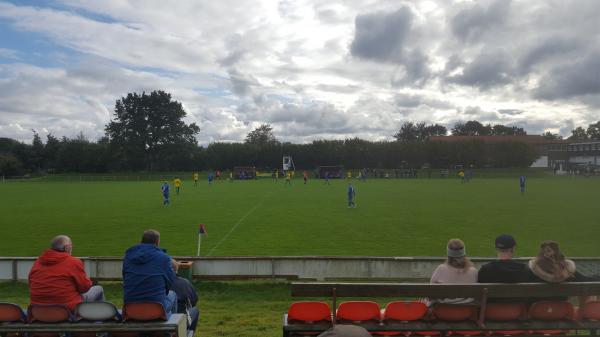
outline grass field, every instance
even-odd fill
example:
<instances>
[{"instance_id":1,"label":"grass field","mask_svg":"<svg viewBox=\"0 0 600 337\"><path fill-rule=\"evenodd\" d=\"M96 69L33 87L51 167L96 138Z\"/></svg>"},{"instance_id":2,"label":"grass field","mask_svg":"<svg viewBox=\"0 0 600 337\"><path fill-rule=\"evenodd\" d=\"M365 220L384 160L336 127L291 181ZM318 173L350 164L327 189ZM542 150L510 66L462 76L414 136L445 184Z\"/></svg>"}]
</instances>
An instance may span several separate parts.
<instances>
[{"instance_id":1,"label":"grass field","mask_svg":"<svg viewBox=\"0 0 600 337\"><path fill-rule=\"evenodd\" d=\"M313 179L306 185L296 178L290 186L267 179L255 181L219 181L210 186L203 180L197 188L188 180L184 182L180 196L172 194L172 205L162 207L160 182L15 182L0 184L2 199L0 206L0 256L36 256L46 247L50 238L59 233L70 235L74 241L74 254L81 256L121 256L128 247L138 242L142 231L148 228L158 229L162 233L161 244L171 255L195 255L197 223L205 223L210 235L203 239L202 255L218 256L251 255L359 255L386 256L439 256L444 254L446 240L458 236L466 242L469 256L493 256L493 239L497 234L506 232L515 235L519 244L519 255L535 255L540 241L550 239L558 240L567 256L599 256L600 249L595 239L600 236L598 209L600 179L577 177L534 177L528 179L526 194L520 195L517 174L513 177L480 178L462 186L457 179L370 180L365 183L355 181L357 209L348 209L346 205L346 181L332 181L331 186Z\"/></svg>"},{"instance_id":2,"label":"grass field","mask_svg":"<svg viewBox=\"0 0 600 337\"><path fill-rule=\"evenodd\" d=\"M247 282L195 282L195 286L198 290L200 315L196 336L209 337L221 337L225 336L234 337L281 337L282 316L292 301L288 285L284 283L270 282ZM28 291L26 283L0 283L0 298L4 301L16 303L25 308L28 304ZM123 302L122 285L118 283L102 283L108 300L121 308Z\"/></svg>"}]
</instances>

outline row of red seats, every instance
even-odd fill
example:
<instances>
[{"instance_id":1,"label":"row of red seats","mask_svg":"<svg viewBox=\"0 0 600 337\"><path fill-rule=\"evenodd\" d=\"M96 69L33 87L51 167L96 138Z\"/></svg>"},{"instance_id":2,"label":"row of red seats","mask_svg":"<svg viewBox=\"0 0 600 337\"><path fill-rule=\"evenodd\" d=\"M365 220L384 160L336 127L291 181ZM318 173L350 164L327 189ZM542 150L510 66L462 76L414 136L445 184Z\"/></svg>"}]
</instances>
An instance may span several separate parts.
<instances>
[{"instance_id":1,"label":"row of red seats","mask_svg":"<svg viewBox=\"0 0 600 337\"><path fill-rule=\"evenodd\" d=\"M329 305L324 302L307 301L293 303L288 310L288 324L300 323L305 324L331 322L332 318L338 323L394 323L416 321L432 321L436 320L456 322L477 320L480 308L476 305L450 304L436 303L430 312L425 303L417 301L397 301L389 303L382 310L377 303L370 301L351 301L341 303L337 309L333 318ZM576 317L583 320L600 320L600 301L587 302L576 315L573 305L565 301L538 301L529 306L523 303L487 303L483 320L500 322L530 320L556 321L561 320L574 320ZM530 332L526 330L513 330L509 331L495 331L494 333L500 335L515 335L526 334ZM483 331L456 331L451 334L464 336L483 335ZM541 330L534 333L551 334L557 334L565 332L560 330ZM411 333L419 335L438 335L440 332L429 331ZM408 332L395 332L387 333L381 332L386 335L412 334Z\"/></svg>"},{"instance_id":2,"label":"row of red seats","mask_svg":"<svg viewBox=\"0 0 600 337\"><path fill-rule=\"evenodd\" d=\"M85 321L88 322L123 322L134 321L138 322L157 321L167 321L167 315L161 303L151 302L129 303L124 305L122 313L117 309L115 305L109 302L100 302L82 303L77 306L72 313L67 306L56 304L33 304L28 307L26 315L19 305L12 303L0 302L0 323L68 323ZM49 334L45 333L35 334L30 333L29 336L52 336L60 334ZM76 334L80 337L84 334ZM120 334L125 337L128 334Z\"/></svg>"}]
</instances>

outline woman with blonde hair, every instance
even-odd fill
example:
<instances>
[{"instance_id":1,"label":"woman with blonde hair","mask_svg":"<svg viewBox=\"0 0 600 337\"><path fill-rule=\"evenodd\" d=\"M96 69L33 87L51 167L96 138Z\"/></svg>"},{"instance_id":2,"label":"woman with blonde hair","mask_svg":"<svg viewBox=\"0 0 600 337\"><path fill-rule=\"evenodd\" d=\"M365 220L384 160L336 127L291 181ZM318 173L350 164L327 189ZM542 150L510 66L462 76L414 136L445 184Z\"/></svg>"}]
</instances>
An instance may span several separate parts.
<instances>
[{"instance_id":1,"label":"woman with blonde hair","mask_svg":"<svg viewBox=\"0 0 600 337\"><path fill-rule=\"evenodd\" d=\"M557 242L551 240L542 242L538 256L528 262L529 267L533 274L543 282L556 283L563 282L576 277L576 267L573 261L566 258L560 250Z\"/></svg>"},{"instance_id":2,"label":"woman with blonde hair","mask_svg":"<svg viewBox=\"0 0 600 337\"><path fill-rule=\"evenodd\" d=\"M431 276L430 283L477 283L478 272L471 261L467 258L466 253L465 245L463 241L459 239L452 239L448 241L447 248L447 258L445 262L437 267ZM473 302L473 298L456 298L450 299L435 300L435 302L452 303L468 303Z\"/></svg>"}]
</instances>

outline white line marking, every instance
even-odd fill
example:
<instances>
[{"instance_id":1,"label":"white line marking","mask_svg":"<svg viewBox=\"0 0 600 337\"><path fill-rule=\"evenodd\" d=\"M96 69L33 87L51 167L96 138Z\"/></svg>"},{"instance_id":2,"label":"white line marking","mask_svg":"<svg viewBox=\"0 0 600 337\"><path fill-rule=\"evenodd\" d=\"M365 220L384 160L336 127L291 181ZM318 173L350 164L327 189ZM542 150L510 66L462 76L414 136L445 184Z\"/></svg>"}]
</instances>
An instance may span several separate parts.
<instances>
[{"instance_id":1,"label":"white line marking","mask_svg":"<svg viewBox=\"0 0 600 337\"><path fill-rule=\"evenodd\" d=\"M259 202L244 215L242 216L230 230L208 253L206 256L211 256L214 251L215 250L221 245L238 226L242 223L245 218L255 211L258 207L262 205L265 198L271 194L271 191L263 196Z\"/></svg>"}]
</instances>

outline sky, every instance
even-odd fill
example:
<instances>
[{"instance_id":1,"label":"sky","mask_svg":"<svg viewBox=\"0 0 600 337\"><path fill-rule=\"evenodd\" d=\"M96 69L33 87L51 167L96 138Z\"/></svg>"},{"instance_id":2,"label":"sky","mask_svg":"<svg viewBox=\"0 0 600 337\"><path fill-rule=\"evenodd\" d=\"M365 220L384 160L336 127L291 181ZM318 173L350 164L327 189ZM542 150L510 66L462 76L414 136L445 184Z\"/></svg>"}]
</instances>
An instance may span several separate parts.
<instances>
[{"instance_id":1,"label":"sky","mask_svg":"<svg viewBox=\"0 0 600 337\"><path fill-rule=\"evenodd\" d=\"M199 144L243 141L246 135L261 124L270 124L277 140L304 143L317 139L343 139L355 137L371 140L391 140L404 121L444 124L450 129L455 123L476 120L486 123L523 127L530 135L550 131L567 137L575 126L586 126L600 120L600 0L494 0L490 1L426 0L405 1L393 0L274 0L268 1L106 0L12 1L0 0L0 136L31 142L34 129L45 139L46 135L74 137L81 133L91 141L100 138L114 113L115 101L132 92L168 91L187 111L186 123L194 122L202 129L197 137Z\"/></svg>"}]
</instances>

